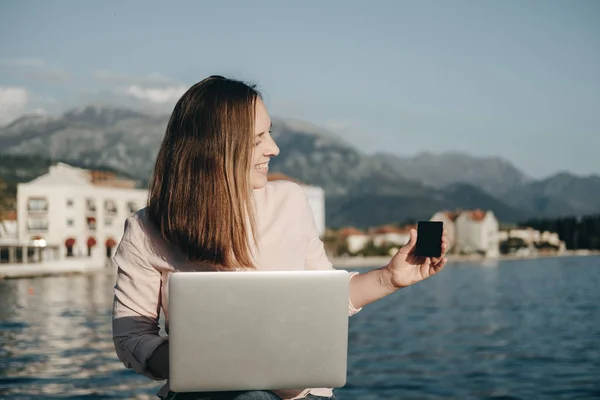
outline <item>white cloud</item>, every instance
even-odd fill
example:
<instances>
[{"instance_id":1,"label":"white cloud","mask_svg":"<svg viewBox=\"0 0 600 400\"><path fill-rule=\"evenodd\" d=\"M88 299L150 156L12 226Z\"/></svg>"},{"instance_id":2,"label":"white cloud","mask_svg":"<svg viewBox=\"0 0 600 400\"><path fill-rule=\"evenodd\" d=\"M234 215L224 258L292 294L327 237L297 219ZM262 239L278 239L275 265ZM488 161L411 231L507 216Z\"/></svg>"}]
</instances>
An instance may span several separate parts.
<instances>
[{"instance_id":1,"label":"white cloud","mask_svg":"<svg viewBox=\"0 0 600 400\"><path fill-rule=\"evenodd\" d=\"M0 124L5 124L19 117L25 110L29 102L30 96L27 90L21 87L0 87Z\"/></svg>"},{"instance_id":2,"label":"white cloud","mask_svg":"<svg viewBox=\"0 0 600 400\"><path fill-rule=\"evenodd\" d=\"M6 73L9 73L25 77L26 78L44 82L65 83L72 80L72 76L64 70L48 64L43 59L33 58L0 58L0 69Z\"/></svg>"},{"instance_id":3,"label":"white cloud","mask_svg":"<svg viewBox=\"0 0 600 400\"><path fill-rule=\"evenodd\" d=\"M160 88L158 87L147 87L147 88L136 85L133 85L122 89L122 92L137 99L146 101L157 104L174 103L180 98L187 89L187 87L178 85Z\"/></svg>"},{"instance_id":4,"label":"white cloud","mask_svg":"<svg viewBox=\"0 0 600 400\"><path fill-rule=\"evenodd\" d=\"M155 110L162 112L170 110L174 104L188 88L183 84L172 78L157 72L146 74L134 75L105 70L98 70L93 73L93 78L103 86L103 99L110 95L106 93L112 91L117 103L125 103L131 107Z\"/></svg>"},{"instance_id":5,"label":"white cloud","mask_svg":"<svg viewBox=\"0 0 600 400\"><path fill-rule=\"evenodd\" d=\"M2 100L0 104L0 123L3 124L26 113L54 113L61 112L76 105L97 103L121 106L160 114L170 112L175 103L189 87L170 77L157 72L136 75L105 70L97 70L85 79L58 68L41 58L0 58L0 75L14 76L26 79L30 83L25 87L2 87ZM53 99L52 92L44 97L35 94L36 84L40 81L44 83L50 82L56 84L54 89L56 94L60 94L60 100Z\"/></svg>"}]
</instances>

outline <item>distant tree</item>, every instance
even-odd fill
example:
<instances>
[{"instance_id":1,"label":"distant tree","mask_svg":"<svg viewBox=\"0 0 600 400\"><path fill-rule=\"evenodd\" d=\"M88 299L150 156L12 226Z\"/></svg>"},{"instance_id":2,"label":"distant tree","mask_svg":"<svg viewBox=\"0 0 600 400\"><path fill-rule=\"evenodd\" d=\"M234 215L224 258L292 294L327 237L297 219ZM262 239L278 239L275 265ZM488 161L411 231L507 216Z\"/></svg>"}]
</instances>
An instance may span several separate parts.
<instances>
[{"instance_id":1,"label":"distant tree","mask_svg":"<svg viewBox=\"0 0 600 400\"><path fill-rule=\"evenodd\" d=\"M348 247L347 238L336 231L328 229L325 233L322 240L324 244L325 249L328 254L332 254L336 256L341 256L345 255L350 254Z\"/></svg>"},{"instance_id":2,"label":"distant tree","mask_svg":"<svg viewBox=\"0 0 600 400\"><path fill-rule=\"evenodd\" d=\"M0 177L0 224L4 225L3 221L7 219L8 213L14 209L14 199L12 195L8 191L8 187L6 183Z\"/></svg>"},{"instance_id":3,"label":"distant tree","mask_svg":"<svg viewBox=\"0 0 600 400\"><path fill-rule=\"evenodd\" d=\"M559 247L553 244L546 242L535 243L535 248L539 250L551 250L555 251L559 249Z\"/></svg>"},{"instance_id":4,"label":"distant tree","mask_svg":"<svg viewBox=\"0 0 600 400\"><path fill-rule=\"evenodd\" d=\"M397 225L399 226L416 225L418 221L416 219L412 218L408 219L407 219L402 223Z\"/></svg>"},{"instance_id":5,"label":"distant tree","mask_svg":"<svg viewBox=\"0 0 600 400\"><path fill-rule=\"evenodd\" d=\"M349 249L348 244L346 240L344 240L339 242L338 241L338 245L336 249L336 255L339 256L347 255L351 255Z\"/></svg>"},{"instance_id":6,"label":"distant tree","mask_svg":"<svg viewBox=\"0 0 600 400\"><path fill-rule=\"evenodd\" d=\"M524 228L528 226L543 232L544 231L556 232L565 243L567 249L600 249L600 213L593 215L589 215L578 218L573 216L553 219L533 219L518 225Z\"/></svg>"},{"instance_id":7,"label":"distant tree","mask_svg":"<svg viewBox=\"0 0 600 400\"><path fill-rule=\"evenodd\" d=\"M499 230L502 231L509 231L509 230L517 228L517 225L513 223L509 223L499 222Z\"/></svg>"},{"instance_id":8,"label":"distant tree","mask_svg":"<svg viewBox=\"0 0 600 400\"><path fill-rule=\"evenodd\" d=\"M381 256L385 256L389 255L392 247L398 247L393 244L389 243L384 243L380 246L375 245L374 241L371 238L365 245L362 250L357 253L366 257Z\"/></svg>"},{"instance_id":9,"label":"distant tree","mask_svg":"<svg viewBox=\"0 0 600 400\"><path fill-rule=\"evenodd\" d=\"M520 238L508 238L510 239L500 242L499 246L500 248L500 252L503 254L508 254L512 252L514 252L521 248L525 248L528 247L524 240Z\"/></svg>"}]
</instances>

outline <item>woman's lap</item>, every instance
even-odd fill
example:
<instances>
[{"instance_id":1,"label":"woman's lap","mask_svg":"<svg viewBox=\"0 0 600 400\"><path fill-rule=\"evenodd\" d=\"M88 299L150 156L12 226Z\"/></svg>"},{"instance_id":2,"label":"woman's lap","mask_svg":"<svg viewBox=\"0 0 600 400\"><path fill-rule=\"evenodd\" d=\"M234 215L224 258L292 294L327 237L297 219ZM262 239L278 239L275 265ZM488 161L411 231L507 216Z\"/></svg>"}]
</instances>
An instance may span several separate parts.
<instances>
[{"instance_id":1,"label":"woman's lap","mask_svg":"<svg viewBox=\"0 0 600 400\"><path fill-rule=\"evenodd\" d=\"M279 397L272 393L267 391L249 391L245 392L214 392L208 393L204 392L192 393L175 393L171 392L164 400L281 400Z\"/></svg>"},{"instance_id":2,"label":"woman's lap","mask_svg":"<svg viewBox=\"0 0 600 400\"><path fill-rule=\"evenodd\" d=\"M175 393L171 392L162 400L281 400L280 397L269 391L247 391L245 392L224 392L202 393ZM302 400L329 400L330 398L326 397L316 396L309 394Z\"/></svg>"}]
</instances>

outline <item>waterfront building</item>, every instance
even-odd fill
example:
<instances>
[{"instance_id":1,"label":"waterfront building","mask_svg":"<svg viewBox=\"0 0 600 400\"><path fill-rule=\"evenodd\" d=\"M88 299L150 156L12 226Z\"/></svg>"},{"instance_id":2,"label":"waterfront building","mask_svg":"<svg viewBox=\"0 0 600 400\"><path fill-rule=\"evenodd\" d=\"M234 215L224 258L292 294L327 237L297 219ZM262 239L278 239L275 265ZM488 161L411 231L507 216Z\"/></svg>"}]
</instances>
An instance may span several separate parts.
<instances>
[{"instance_id":1,"label":"waterfront building","mask_svg":"<svg viewBox=\"0 0 600 400\"><path fill-rule=\"evenodd\" d=\"M440 211L434 214L430 219L430 221L435 221L443 223L443 228L446 229L446 236L448 240L449 247L447 253L451 254L452 253L456 252L456 239L455 224L456 218L460 215L460 211L449 211Z\"/></svg>"},{"instance_id":2,"label":"waterfront building","mask_svg":"<svg viewBox=\"0 0 600 400\"><path fill-rule=\"evenodd\" d=\"M479 254L491 258L495 258L499 256L499 223L492 211L485 211L477 209L478 210L464 211L459 214L454 223L454 227L456 235L456 252L462 254Z\"/></svg>"},{"instance_id":3,"label":"waterfront building","mask_svg":"<svg viewBox=\"0 0 600 400\"><path fill-rule=\"evenodd\" d=\"M135 188L136 182L119 178L114 174L109 172L88 170L74 167L63 163L59 163L50 167L47 173L27 183L19 184L17 188L17 205L18 239L20 243L36 243L41 247L51 246L58 249L58 254L48 254L52 259L67 257L88 257L99 260L111 258L123 233L125 219L132 214L146 205L147 190Z\"/></svg>"},{"instance_id":4,"label":"waterfront building","mask_svg":"<svg viewBox=\"0 0 600 400\"><path fill-rule=\"evenodd\" d=\"M345 241L349 252L356 253L364 249L371 240L375 247L391 246L399 248L407 244L410 239L410 229L416 227L413 225L408 225L403 227L399 227L394 225L383 225L378 227L370 228L365 232L353 227L345 227L340 229L337 233L341 239Z\"/></svg>"},{"instance_id":5,"label":"waterfront building","mask_svg":"<svg viewBox=\"0 0 600 400\"><path fill-rule=\"evenodd\" d=\"M386 245L394 245L400 247L406 245L410 239L410 228L415 228L412 226L399 227L392 225L384 225L370 229L369 232L375 246L380 247Z\"/></svg>"},{"instance_id":6,"label":"waterfront building","mask_svg":"<svg viewBox=\"0 0 600 400\"><path fill-rule=\"evenodd\" d=\"M339 230L338 233L341 238L346 241L347 250L351 253L356 253L363 249L371 238L364 232L356 228L352 227L346 227Z\"/></svg>"},{"instance_id":7,"label":"waterfront building","mask_svg":"<svg viewBox=\"0 0 600 400\"><path fill-rule=\"evenodd\" d=\"M20 246L33 246L39 249L41 259L58 259L76 257L85 257L101 261L112 258L123 233L125 219L145 206L147 201L147 189L136 188L136 181L118 178L114 173L77 168L61 162L50 167L47 173L29 182L17 185L17 240ZM318 231L322 236L325 231L325 213L324 190L319 187L301 184L313 212ZM292 179L280 174L269 175L269 180Z\"/></svg>"},{"instance_id":8,"label":"waterfront building","mask_svg":"<svg viewBox=\"0 0 600 400\"><path fill-rule=\"evenodd\" d=\"M500 231L498 236L500 243L510 241L516 239L522 242L521 247L528 249L530 253L534 253L538 251L538 248L547 250L547 246L553 247L560 253L564 252L566 248L565 242L561 240L557 232L541 231L537 230L531 227L524 227L522 228L513 228L508 230ZM507 250L510 251L520 250L513 245ZM525 250L521 250L521 252L525 252Z\"/></svg>"},{"instance_id":9,"label":"waterfront building","mask_svg":"<svg viewBox=\"0 0 600 400\"><path fill-rule=\"evenodd\" d=\"M491 210L484 210L477 209L473 210L438 211L429 220L443 222L443 226L446 230L446 235L449 242L448 254L477 254L491 258L495 258L499 256L499 244L500 240L499 223L494 214Z\"/></svg>"}]
</instances>

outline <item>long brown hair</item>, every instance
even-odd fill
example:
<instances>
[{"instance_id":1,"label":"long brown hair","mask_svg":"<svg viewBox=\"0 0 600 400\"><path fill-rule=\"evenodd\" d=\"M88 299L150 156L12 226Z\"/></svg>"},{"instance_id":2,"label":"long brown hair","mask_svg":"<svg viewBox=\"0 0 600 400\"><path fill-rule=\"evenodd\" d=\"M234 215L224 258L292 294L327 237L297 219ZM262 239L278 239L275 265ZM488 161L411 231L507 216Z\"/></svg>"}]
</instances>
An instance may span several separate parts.
<instances>
[{"instance_id":1,"label":"long brown hair","mask_svg":"<svg viewBox=\"0 0 600 400\"><path fill-rule=\"evenodd\" d=\"M218 76L210 76L190 88L177 102L170 118L156 161L153 175L149 185L148 213L150 221L158 228L166 241L178 247L189 261L206 263L224 270L253 267L251 244L256 243L255 214L251 195L250 174L254 136L255 103L261 96L255 87L239 81Z\"/></svg>"}]
</instances>

